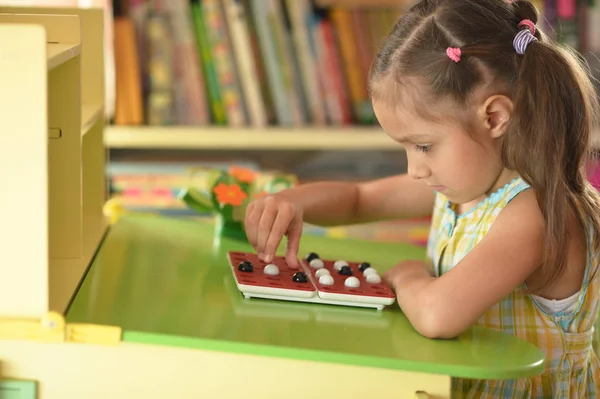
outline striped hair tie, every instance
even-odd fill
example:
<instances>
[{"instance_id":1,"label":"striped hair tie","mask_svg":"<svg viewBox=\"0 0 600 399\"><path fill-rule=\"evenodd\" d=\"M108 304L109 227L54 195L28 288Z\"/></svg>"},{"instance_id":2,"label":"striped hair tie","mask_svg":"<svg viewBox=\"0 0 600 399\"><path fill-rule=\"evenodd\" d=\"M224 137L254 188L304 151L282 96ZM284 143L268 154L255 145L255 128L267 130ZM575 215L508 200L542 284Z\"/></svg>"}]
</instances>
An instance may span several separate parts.
<instances>
[{"instance_id":1,"label":"striped hair tie","mask_svg":"<svg viewBox=\"0 0 600 399\"><path fill-rule=\"evenodd\" d=\"M527 46L532 42L538 39L534 36L535 30L535 26L532 21L528 20L523 20L517 25L520 27L524 26L527 29L522 29L518 32L513 41L513 46L516 52L521 55L525 53Z\"/></svg>"}]
</instances>

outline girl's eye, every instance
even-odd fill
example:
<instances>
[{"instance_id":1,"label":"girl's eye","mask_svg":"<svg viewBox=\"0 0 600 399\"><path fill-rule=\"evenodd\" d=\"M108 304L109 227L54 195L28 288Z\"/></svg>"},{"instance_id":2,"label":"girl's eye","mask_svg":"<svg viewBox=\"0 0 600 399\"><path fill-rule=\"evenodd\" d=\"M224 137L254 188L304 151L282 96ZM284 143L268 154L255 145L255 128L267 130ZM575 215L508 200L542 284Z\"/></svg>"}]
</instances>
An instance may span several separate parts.
<instances>
[{"instance_id":1,"label":"girl's eye","mask_svg":"<svg viewBox=\"0 0 600 399\"><path fill-rule=\"evenodd\" d=\"M415 145L415 150L418 151L426 153L430 151L431 151L431 145Z\"/></svg>"}]
</instances>

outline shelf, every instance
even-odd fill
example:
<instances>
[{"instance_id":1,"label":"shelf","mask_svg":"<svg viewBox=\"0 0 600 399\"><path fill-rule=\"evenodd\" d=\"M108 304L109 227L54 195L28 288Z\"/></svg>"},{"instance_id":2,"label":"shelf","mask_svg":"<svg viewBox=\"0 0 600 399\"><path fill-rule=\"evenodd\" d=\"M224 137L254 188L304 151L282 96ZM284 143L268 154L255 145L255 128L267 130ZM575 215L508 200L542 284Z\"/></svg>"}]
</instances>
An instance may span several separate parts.
<instances>
[{"instance_id":1,"label":"shelf","mask_svg":"<svg viewBox=\"0 0 600 399\"><path fill-rule=\"evenodd\" d=\"M298 128L273 127L265 128L192 127L107 126L105 130L105 143L108 148L118 149L203 149L240 150L401 150L402 146L390 138L378 127L336 127L326 126L322 127Z\"/></svg>"},{"instance_id":2,"label":"shelf","mask_svg":"<svg viewBox=\"0 0 600 399\"><path fill-rule=\"evenodd\" d=\"M81 50L80 44L70 44L48 43L47 46L47 59L48 71L56 67L74 57L80 54Z\"/></svg>"},{"instance_id":3,"label":"shelf","mask_svg":"<svg viewBox=\"0 0 600 399\"><path fill-rule=\"evenodd\" d=\"M103 108L102 104L82 104L81 127L81 136L85 135L90 128L98 119L98 118L103 117Z\"/></svg>"},{"instance_id":4,"label":"shelf","mask_svg":"<svg viewBox=\"0 0 600 399\"><path fill-rule=\"evenodd\" d=\"M105 128L105 143L108 148L117 149L211 149L234 150L389 150L402 149L401 145L391 139L378 127L319 127L291 128L279 127L257 128L199 127L165 126L118 126L112 125ZM600 130L595 130L592 139L592 144L595 149L600 149Z\"/></svg>"},{"instance_id":5,"label":"shelf","mask_svg":"<svg viewBox=\"0 0 600 399\"><path fill-rule=\"evenodd\" d=\"M316 4L321 7L330 7L334 6L339 7L345 7L354 8L367 7L371 8L376 7L395 7L400 8L408 6L413 4L413 2L406 1L392 0L317 0Z\"/></svg>"}]
</instances>

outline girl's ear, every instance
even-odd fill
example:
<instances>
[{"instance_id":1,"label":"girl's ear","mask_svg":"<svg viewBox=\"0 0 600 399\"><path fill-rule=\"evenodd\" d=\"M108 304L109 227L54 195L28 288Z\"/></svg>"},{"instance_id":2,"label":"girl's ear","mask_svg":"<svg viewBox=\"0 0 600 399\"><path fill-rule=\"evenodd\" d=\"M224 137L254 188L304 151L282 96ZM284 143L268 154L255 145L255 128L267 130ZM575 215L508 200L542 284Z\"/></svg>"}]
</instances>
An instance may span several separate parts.
<instances>
[{"instance_id":1,"label":"girl's ear","mask_svg":"<svg viewBox=\"0 0 600 399\"><path fill-rule=\"evenodd\" d=\"M511 99L504 95L494 95L487 98L480 108L480 121L488 136L495 139L501 137L505 132L513 112L514 105Z\"/></svg>"}]
</instances>

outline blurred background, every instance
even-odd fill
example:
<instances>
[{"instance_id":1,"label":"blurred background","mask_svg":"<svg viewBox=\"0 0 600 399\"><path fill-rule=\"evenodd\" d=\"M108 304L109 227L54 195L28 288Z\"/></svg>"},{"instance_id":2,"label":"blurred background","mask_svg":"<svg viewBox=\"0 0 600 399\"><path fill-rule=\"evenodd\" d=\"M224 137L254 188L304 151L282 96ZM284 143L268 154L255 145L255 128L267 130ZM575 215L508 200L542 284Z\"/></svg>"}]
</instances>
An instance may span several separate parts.
<instances>
[{"instance_id":1,"label":"blurred background","mask_svg":"<svg viewBox=\"0 0 600 399\"><path fill-rule=\"evenodd\" d=\"M300 183L325 179L364 180L405 172L406 159L402 148L386 136L378 126L368 99L366 81L369 66L379 45L397 19L412 2L408 0L17 0L0 2L4 4L77 7L104 7L106 19L106 119L105 141L110 157L107 172L113 197L129 209L183 217L203 217L187 208L177 196L186 183L188 170L197 167L226 168L235 165L259 171L278 171L295 175ZM578 50L589 62L596 76L600 76L600 12L594 0L535 0L535 4L544 14L545 19L539 23L546 33ZM324 229L309 225L307 233L342 237L351 236L377 240L397 240L423 245L427 237L428 219ZM589 165L596 183L600 183L597 164Z\"/></svg>"}]
</instances>

